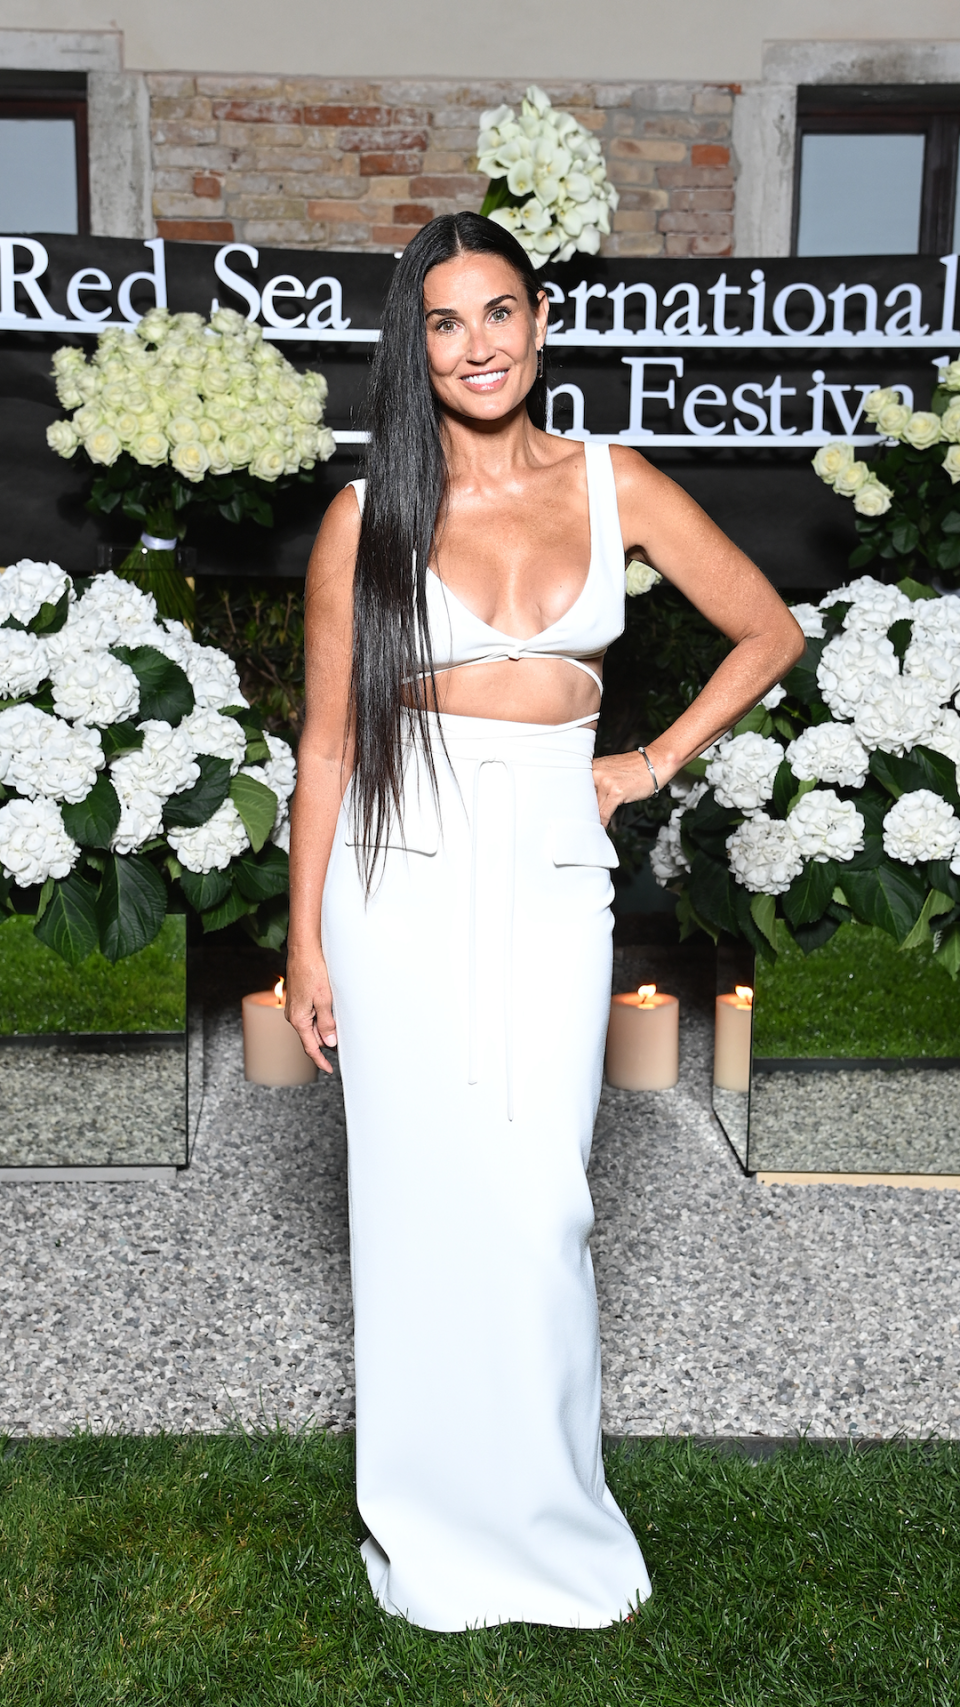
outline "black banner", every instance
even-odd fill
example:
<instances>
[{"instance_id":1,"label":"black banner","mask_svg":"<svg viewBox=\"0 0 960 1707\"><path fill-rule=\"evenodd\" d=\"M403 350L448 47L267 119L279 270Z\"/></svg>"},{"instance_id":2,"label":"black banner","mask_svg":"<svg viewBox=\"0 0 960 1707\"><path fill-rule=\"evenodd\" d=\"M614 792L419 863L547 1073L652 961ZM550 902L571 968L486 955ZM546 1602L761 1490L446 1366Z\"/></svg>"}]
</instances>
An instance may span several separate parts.
<instances>
[{"instance_id":1,"label":"black banner","mask_svg":"<svg viewBox=\"0 0 960 1707\"><path fill-rule=\"evenodd\" d=\"M817 445L834 436L869 445L874 435L862 418L863 398L876 385L896 385L916 408L928 406L938 364L957 356L957 257L616 261L578 257L563 267L547 265L542 274L553 304L547 354L554 431L632 444L681 483L780 587L816 589L838 584L855 540L852 510L812 475L810 463ZM90 470L75 470L47 449L44 429L61 414L50 375L51 354L65 340L89 347L102 326L131 324L155 302L208 315L216 300L256 319L297 366L321 367L330 384L326 420L338 437L338 451L311 487L281 496L275 530L190 521L200 574L302 575L324 505L357 470L362 449L365 379L394 262L391 256L62 236L0 237L0 478L4 531L0 559L53 558L74 573L91 572L99 542L128 543L136 530L121 519L90 518L82 507Z\"/></svg>"}]
</instances>

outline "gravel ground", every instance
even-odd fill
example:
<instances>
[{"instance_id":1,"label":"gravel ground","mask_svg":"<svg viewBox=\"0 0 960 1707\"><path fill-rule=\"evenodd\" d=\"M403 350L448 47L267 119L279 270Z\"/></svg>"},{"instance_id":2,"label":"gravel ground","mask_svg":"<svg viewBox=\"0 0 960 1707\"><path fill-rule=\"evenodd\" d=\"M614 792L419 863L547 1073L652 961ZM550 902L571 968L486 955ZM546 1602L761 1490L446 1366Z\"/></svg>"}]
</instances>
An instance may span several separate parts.
<instances>
[{"instance_id":1,"label":"gravel ground","mask_svg":"<svg viewBox=\"0 0 960 1707\"><path fill-rule=\"evenodd\" d=\"M752 1170L931 1173L960 1174L960 1069L904 1069L754 1072L751 1097L749 1166Z\"/></svg>"},{"instance_id":2,"label":"gravel ground","mask_svg":"<svg viewBox=\"0 0 960 1707\"><path fill-rule=\"evenodd\" d=\"M0 1052L0 1167L143 1165L181 1166L185 1158L185 1076L183 1044L175 1042L129 1053L83 1052L53 1047L6 1046Z\"/></svg>"},{"instance_id":3,"label":"gravel ground","mask_svg":"<svg viewBox=\"0 0 960 1707\"><path fill-rule=\"evenodd\" d=\"M653 978L682 996L681 1085L666 1093L604 1092L591 1171L598 1218L594 1244L604 1345L606 1429L615 1434L789 1434L804 1428L817 1436L960 1434L960 1193L867 1187L765 1188L743 1178L709 1108L711 977L677 968L676 950L618 951L617 989ZM56 1434L85 1423L99 1430L222 1429L233 1419L350 1426L353 1404L343 1118L336 1081L279 1092L243 1083L239 1013L208 1014L206 1094L193 1165L175 1184L4 1183L0 1265L0 1427L14 1433Z\"/></svg>"}]
</instances>

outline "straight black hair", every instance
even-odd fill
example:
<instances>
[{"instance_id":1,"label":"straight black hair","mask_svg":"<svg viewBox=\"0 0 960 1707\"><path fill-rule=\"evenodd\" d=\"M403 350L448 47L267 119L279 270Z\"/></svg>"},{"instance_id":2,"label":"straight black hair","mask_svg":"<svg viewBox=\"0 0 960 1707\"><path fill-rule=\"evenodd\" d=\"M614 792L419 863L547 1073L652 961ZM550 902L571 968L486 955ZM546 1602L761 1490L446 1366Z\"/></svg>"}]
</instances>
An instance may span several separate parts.
<instances>
[{"instance_id":1,"label":"straight black hair","mask_svg":"<svg viewBox=\"0 0 960 1707\"><path fill-rule=\"evenodd\" d=\"M425 758L433 789L437 788L423 700L417 679L422 672L435 688L428 618L426 576L446 498L448 473L441 433L441 410L429 380L423 286L431 268L464 254L493 254L508 262L520 278L533 311L543 289L524 249L503 226L473 212L438 216L423 227L404 250L387 295L380 339L372 365L368 412L370 440L366 461L366 494L355 570L351 704L355 742L353 797L354 833L369 891L393 813L401 814L404 716ZM539 375L526 400L531 420L542 429L546 421L546 381ZM410 684L412 707L404 711L403 685Z\"/></svg>"}]
</instances>

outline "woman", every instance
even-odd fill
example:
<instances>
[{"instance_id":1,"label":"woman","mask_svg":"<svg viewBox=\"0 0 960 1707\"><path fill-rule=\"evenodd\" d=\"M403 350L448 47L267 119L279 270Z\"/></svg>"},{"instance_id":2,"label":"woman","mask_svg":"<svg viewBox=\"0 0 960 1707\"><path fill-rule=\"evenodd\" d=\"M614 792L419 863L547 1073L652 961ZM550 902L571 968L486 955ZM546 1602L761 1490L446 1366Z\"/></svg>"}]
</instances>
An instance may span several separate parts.
<instances>
[{"instance_id":1,"label":"woman","mask_svg":"<svg viewBox=\"0 0 960 1707\"><path fill-rule=\"evenodd\" d=\"M640 1549L605 1485L600 1450L600 1383L597 1309L588 1245L593 1213L585 1173L599 1093L610 985L613 848L604 830L618 804L647 797L733 724L801 655L804 640L771 586L682 491L630 449L570 442L542 431L547 300L520 246L494 222L466 213L433 219L404 251L392 283L373 372L368 478L343 490L327 510L311 559L307 593L307 711L293 819L287 1012L312 1059L329 1072L323 1049L338 1043L347 1115L357 1383L357 1481L369 1581L382 1607L430 1629L453 1630L511 1620L596 1628L621 1618L651 1591ZM736 644L698 700L646 750L592 760L604 651L624 626L624 552L637 552L675 583Z\"/></svg>"}]
</instances>

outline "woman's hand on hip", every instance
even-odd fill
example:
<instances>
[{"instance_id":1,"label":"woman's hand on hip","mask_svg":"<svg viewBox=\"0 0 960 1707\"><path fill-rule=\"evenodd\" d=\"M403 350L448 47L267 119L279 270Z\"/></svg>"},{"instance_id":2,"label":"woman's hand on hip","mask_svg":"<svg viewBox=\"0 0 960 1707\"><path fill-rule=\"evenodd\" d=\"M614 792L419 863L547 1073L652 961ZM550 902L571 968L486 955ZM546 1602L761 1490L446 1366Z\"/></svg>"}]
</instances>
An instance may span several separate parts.
<instances>
[{"instance_id":1,"label":"woman's hand on hip","mask_svg":"<svg viewBox=\"0 0 960 1707\"><path fill-rule=\"evenodd\" d=\"M606 828L617 808L622 804L648 798L654 793L654 784L647 765L639 752L601 756L593 760L593 776L602 826Z\"/></svg>"},{"instance_id":2,"label":"woman's hand on hip","mask_svg":"<svg viewBox=\"0 0 960 1707\"><path fill-rule=\"evenodd\" d=\"M332 994L324 958L318 948L315 952L288 951L286 982L287 991L285 1010L286 1018L298 1033L305 1052L323 1072L332 1073L333 1067L322 1053L321 1046L336 1047L337 1037L332 1004Z\"/></svg>"}]
</instances>

